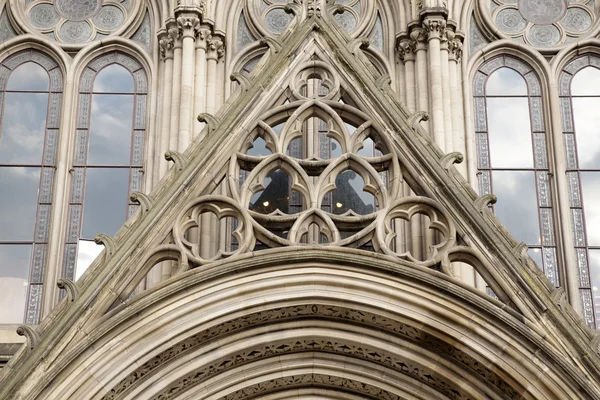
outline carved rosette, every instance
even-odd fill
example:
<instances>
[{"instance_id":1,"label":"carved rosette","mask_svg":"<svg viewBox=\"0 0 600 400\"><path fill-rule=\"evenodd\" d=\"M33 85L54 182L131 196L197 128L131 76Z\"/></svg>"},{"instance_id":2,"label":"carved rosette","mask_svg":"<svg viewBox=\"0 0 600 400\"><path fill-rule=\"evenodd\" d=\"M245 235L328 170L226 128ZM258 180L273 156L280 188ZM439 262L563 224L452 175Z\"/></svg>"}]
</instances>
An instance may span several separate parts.
<instances>
[{"instance_id":1,"label":"carved rosette","mask_svg":"<svg viewBox=\"0 0 600 400\"><path fill-rule=\"evenodd\" d=\"M87 1L67 0L54 0L53 4L49 4L47 0L34 0L26 2L16 2L19 6L14 15L25 30L42 35L46 38L68 46L81 46L91 41L101 39L117 31L134 18L136 13L144 11L137 2L132 3L127 0L91 0Z\"/></svg>"},{"instance_id":2,"label":"carved rosette","mask_svg":"<svg viewBox=\"0 0 600 400\"><path fill-rule=\"evenodd\" d=\"M478 5L482 14L484 23L488 24L493 31L498 31L506 37L543 49L549 49L559 47L592 34L594 28L597 24L597 15L594 9L594 2L555 0L538 1L534 0L493 0L489 3L482 2Z\"/></svg>"}]
</instances>

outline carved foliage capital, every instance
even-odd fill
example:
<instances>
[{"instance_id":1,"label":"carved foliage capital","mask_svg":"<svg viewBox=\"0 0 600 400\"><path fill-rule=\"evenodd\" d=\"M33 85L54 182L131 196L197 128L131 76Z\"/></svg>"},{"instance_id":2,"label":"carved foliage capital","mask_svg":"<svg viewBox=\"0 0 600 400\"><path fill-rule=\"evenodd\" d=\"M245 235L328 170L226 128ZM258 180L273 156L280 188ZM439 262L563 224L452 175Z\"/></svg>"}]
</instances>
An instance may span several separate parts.
<instances>
[{"instance_id":1,"label":"carved foliage capital","mask_svg":"<svg viewBox=\"0 0 600 400\"><path fill-rule=\"evenodd\" d=\"M158 42L159 44L160 56L162 60L173 58L174 41L173 37L169 35L167 31L163 29L159 32L158 37L159 38Z\"/></svg>"},{"instance_id":2,"label":"carved foliage capital","mask_svg":"<svg viewBox=\"0 0 600 400\"><path fill-rule=\"evenodd\" d=\"M414 61L415 57L416 47L416 42L411 39L403 39L398 43L397 47L398 55L401 61L405 62L408 61Z\"/></svg>"},{"instance_id":3,"label":"carved foliage capital","mask_svg":"<svg viewBox=\"0 0 600 400\"><path fill-rule=\"evenodd\" d=\"M437 39L442 39L445 33L446 29L446 20L439 18L441 19L427 19L422 23L424 34L427 36L428 40Z\"/></svg>"},{"instance_id":4,"label":"carved foliage capital","mask_svg":"<svg viewBox=\"0 0 600 400\"><path fill-rule=\"evenodd\" d=\"M207 58L210 59L216 59L216 60L220 59L224 56L225 52L225 47L223 39L219 37L211 36L213 37L208 38L207 43Z\"/></svg>"},{"instance_id":5,"label":"carved foliage capital","mask_svg":"<svg viewBox=\"0 0 600 400\"><path fill-rule=\"evenodd\" d=\"M197 35L200 28L200 17L193 15L181 15L176 20L179 31L182 38L190 37L195 39Z\"/></svg>"},{"instance_id":6,"label":"carved foliage capital","mask_svg":"<svg viewBox=\"0 0 600 400\"><path fill-rule=\"evenodd\" d=\"M456 38L454 39L449 41L448 43L449 55L451 60L456 60L457 62L461 60L462 55L463 43L461 39L460 38Z\"/></svg>"}]
</instances>

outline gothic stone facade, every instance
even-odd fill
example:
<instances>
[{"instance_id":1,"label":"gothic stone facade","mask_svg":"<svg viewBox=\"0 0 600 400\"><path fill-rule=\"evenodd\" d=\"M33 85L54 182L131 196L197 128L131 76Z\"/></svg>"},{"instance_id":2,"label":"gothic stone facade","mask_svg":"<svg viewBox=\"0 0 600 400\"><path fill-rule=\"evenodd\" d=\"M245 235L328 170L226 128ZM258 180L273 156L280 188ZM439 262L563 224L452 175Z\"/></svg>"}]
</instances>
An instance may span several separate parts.
<instances>
[{"instance_id":1,"label":"gothic stone facade","mask_svg":"<svg viewBox=\"0 0 600 400\"><path fill-rule=\"evenodd\" d=\"M593 0L380 1L372 0L88 0L0 0L0 399L32 399L600 399L600 291L600 142L596 137L600 87L600 4Z\"/></svg>"}]
</instances>

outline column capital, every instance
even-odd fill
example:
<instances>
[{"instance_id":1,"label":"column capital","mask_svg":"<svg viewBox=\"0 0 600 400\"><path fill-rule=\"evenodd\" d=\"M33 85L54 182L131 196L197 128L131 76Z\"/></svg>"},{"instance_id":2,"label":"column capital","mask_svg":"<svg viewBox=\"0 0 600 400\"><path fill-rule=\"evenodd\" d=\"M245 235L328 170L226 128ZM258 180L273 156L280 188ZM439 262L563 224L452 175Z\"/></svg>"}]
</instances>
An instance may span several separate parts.
<instances>
[{"instance_id":1,"label":"column capital","mask_svg":"<svg viewBox=\"0 0 600 400\"><path fill-rule=\"evenodd\" d=\"M194 15L183 15L176 18L177 25L179 30L179 34L180 34L182 38L190 37L195 40L196 37L200 28L200 21L201 21L199 17Z\"/></svg>"},{"instance_id":2,"label":"column capital","mask_svg":"<svg viewBox=\"0 0 600 400\"><path fill-rule=\"evenodd\" d=\"M410 61L414 61L415 59L416 45L415 41L407 37L400 39L397 45L397 49L398 55L401 61L405 62Z\"/></svg>"},{"instance_id":3,"label":"column capital","mask_svg":"<svg viewBox=\"0 0 600 400\"><path fill-rule=\"evenodd\" d=\"M202 49L207 50L208 43L208 40L212 38L211 32L212 34L212 32L211 28L205 25L201 25L197 32L196 39L196 49Z\"/></svg>"},{"instance_id":4,"label":"column capital","mask_svg":"<svg viewBox=\"0 0 600 400\"><path fill-rule=\"evenodd\" d=\"M416 25L411 28L410 33L410 39L413 44L416 51L426 50L427 44L427 36L424 30L421 26Z\"/></svg>"},{"instance_id":5,"label":"column capital","mask_svg":"<svg viewBox=\"0 0 600 400\"><path fill-rule=\"evenodd\" d=\"M181 38L190 37L195 39L198 30L202 21L205 6L203 1L196 5L178 5L174 11L176 22Z\"/></svg>"},{"instance_id":6,"label":"column capital","mask_svg":"<svg viewBox=\"0 0 600 400\"><path fill-rule=\"evenodd\" d=\"M448 42L449 55L449 59L458 62L460 62L462 56L463 42L462 37L455 37L454 39Z\"/></svg>"},{"instance_id":7,"label":"column capital","mask_svg":"<svg viewBox=\"0 0 600 400\"><path fill-rule=\"evenodd\" d=\"M435 39L441 40L445 33L446 29L446 20L442 18L427 18L423 21L422 25L424 33L426 36L428 41Z\"/></svg>"},{"instance_id":8,"label":"column capital","mask_svg":"<svg viewBox=\"0 0 600 400\"><path fill-rule=\"evenodd\" d=\"M172 37L170 36L165 28L161 28L158 32L158 40L161 60L172 59L173 55L174 41Z\"/></svg>"},{"instance_id":9,"label":"column capital","mask_svg":"<svg viewBox=\"0 0 600 400\"><path fill-rule=\"evenodd\" d=\"M210 36L207 40L207 59L212 60L219 60L224 56L225 52L225 46L223 38L216 36Z\"/></svg>"}]
</instances>

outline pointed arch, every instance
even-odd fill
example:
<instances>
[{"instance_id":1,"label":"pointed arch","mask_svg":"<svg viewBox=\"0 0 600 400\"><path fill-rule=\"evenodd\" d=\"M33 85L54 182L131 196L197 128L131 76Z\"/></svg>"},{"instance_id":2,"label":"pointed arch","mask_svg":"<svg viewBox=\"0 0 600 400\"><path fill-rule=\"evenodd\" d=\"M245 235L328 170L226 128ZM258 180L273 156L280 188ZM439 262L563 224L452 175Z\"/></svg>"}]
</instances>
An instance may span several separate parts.
<instances>
[{"instance_id":1,"label":"pointed arch","mask_svg":"<svg viewBox=\"0 0 600 400\"><path fill-rule=\"evenodd\" d=\"M0 112L2 116L0 128L0 201L2 205L1 224L6 227L0 235L0 257L1 261L0 284L3 297L0 301L4 306L0 309L0 323L20 323L37 324L41 317L42 303L52 218L56 167L58 163L58 148L63 136L60 132L63 100L64 76L59 63L45 52L30 48L17 50L0 62Z\"/></svg>"},{"instance_id":2,"label":"pointed arch","mask_svg":"<svg viewBox=\"0 0 600 400\"><path fill-rule=\"evenodd\" d=\"M86 64L80 76L78 86L75 146L68 217L68 232L66 237L62 276L69 279L78 278L102 249L91 241L97 233L114 234L119 226L139 208L129 197L133 192L141 191L143 186L144 144L147 135L148 79L146 69L139 61L125 53L113 49L105 48ZM123 210L121 217L109 223L106 215L121 203ZM90 193L88 188L97 186L107 191ZM100 226L114 232L97 232ZM119 192L122 198L118 202L114 198ZM84 53L80 62L84 62L88 53ZM104 196L100 202L97 196ZM100 208L99 215L94 208Z\"/></svg>"}]
</instances>

